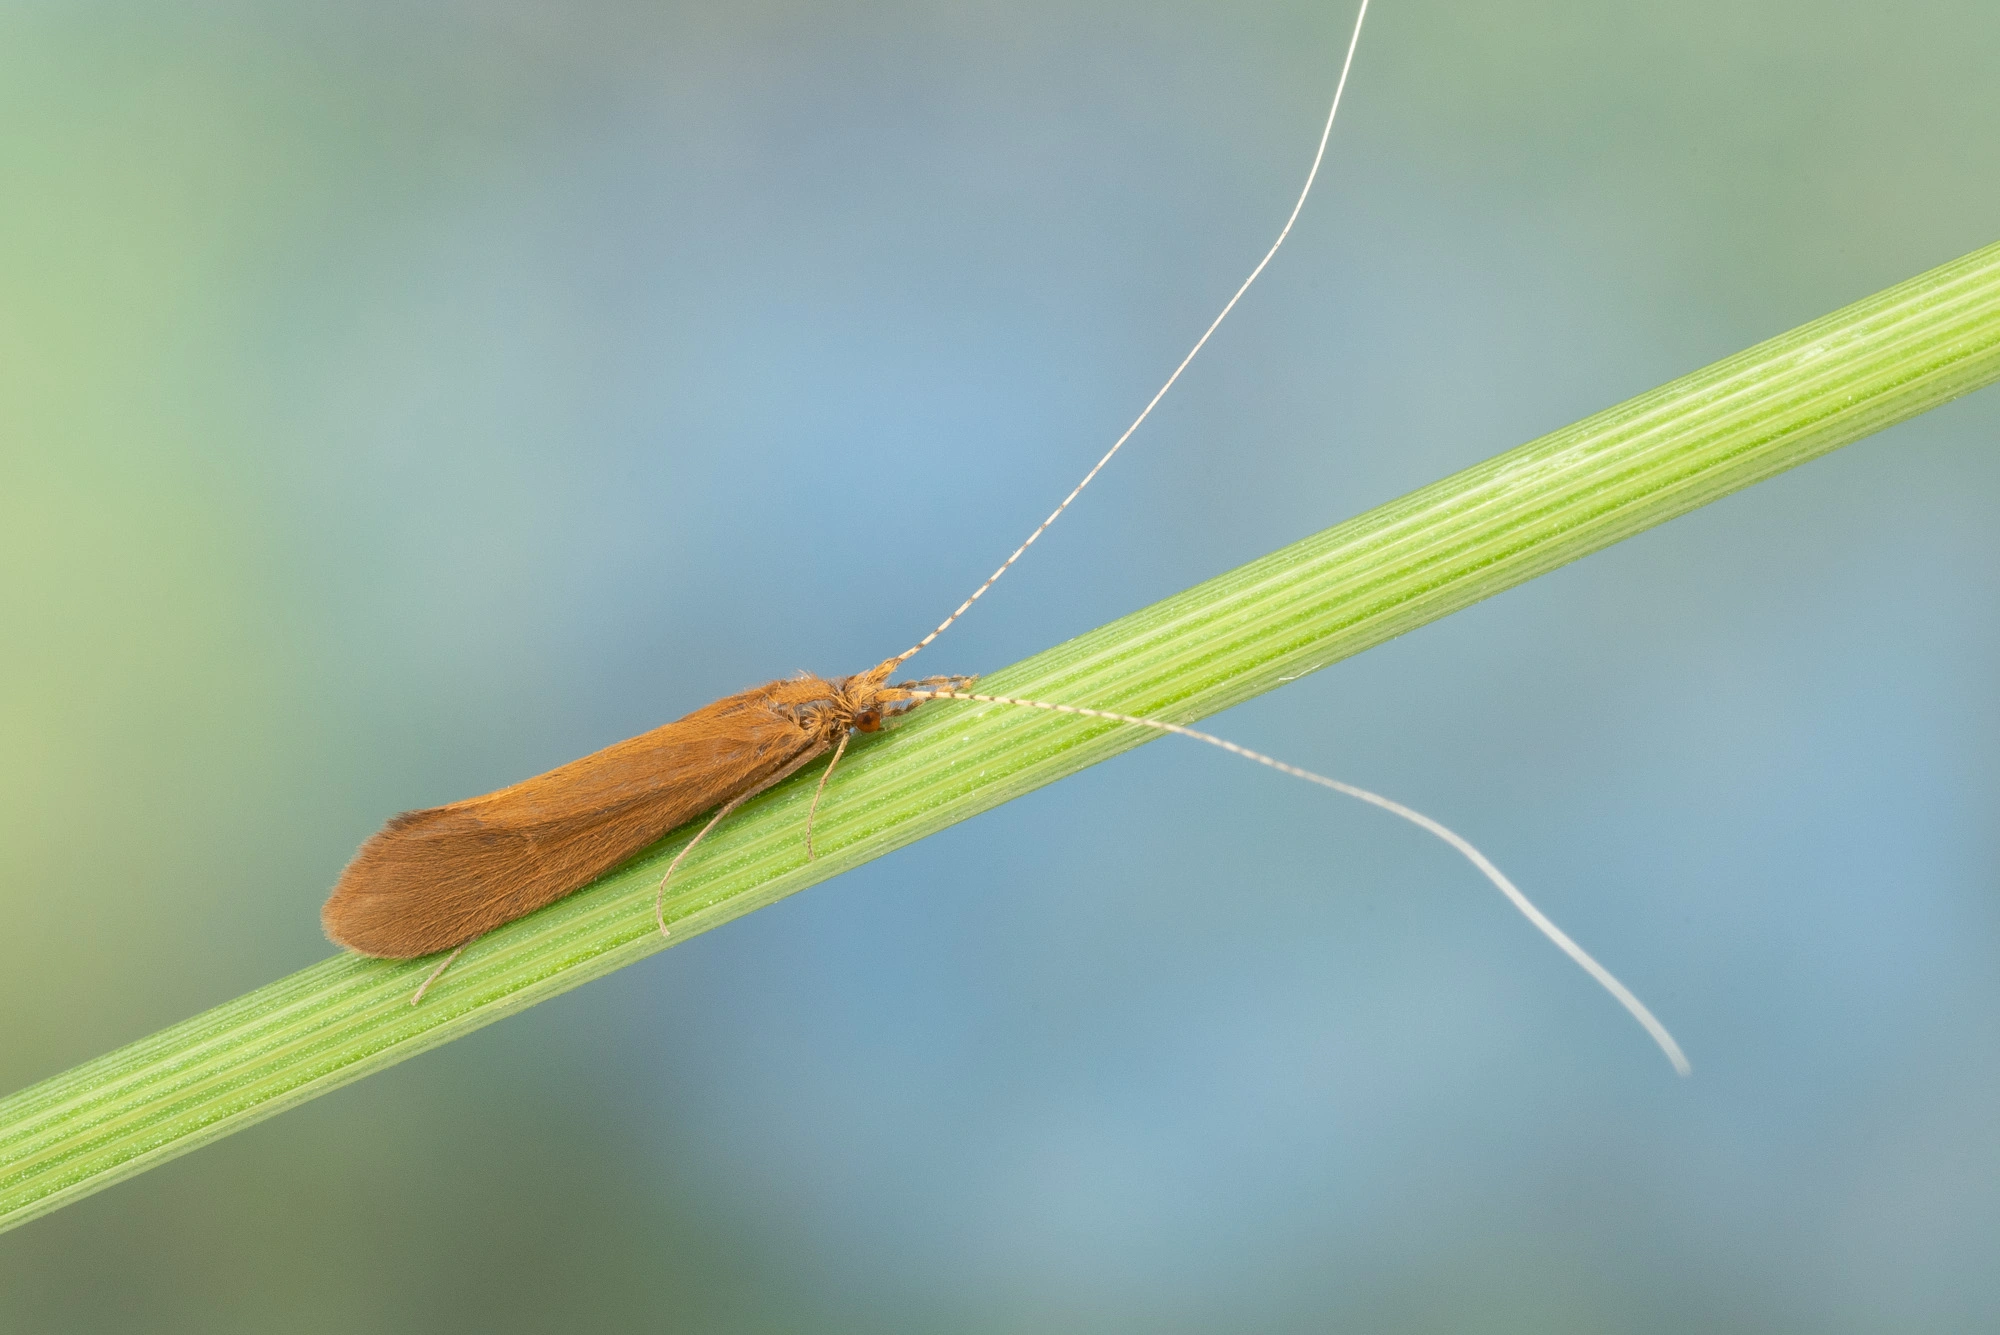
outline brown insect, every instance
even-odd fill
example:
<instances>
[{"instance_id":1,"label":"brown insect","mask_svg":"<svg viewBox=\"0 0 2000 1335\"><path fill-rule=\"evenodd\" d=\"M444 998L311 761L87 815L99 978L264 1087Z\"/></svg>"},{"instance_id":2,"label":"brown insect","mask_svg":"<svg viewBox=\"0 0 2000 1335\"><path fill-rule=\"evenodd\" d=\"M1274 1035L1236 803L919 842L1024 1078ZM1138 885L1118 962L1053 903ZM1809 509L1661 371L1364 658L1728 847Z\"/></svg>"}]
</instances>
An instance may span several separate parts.
<instances>
[{"instance_id":1,"label":"brown insect","mask_svg":"<svg viewBox=\"0 0 2000 1335\"><path fill-rule=\"evenodd\" d=\"M832 749L813 807L854 731L872 732L926 700L961 693L974 677L940 677L890 685L889 674L932 642L990 588L1062 513L1138 429L1271 260L1296 222L1323 159L1368 4L1363 0L1328 117L1303 188L1277 239L1145 408L1078 485L980 587L918 645L858 676L775 681L712 703L674 722L513 786L457 803L398 815L359 849L321 911L325 933L336 943L366 955L399 959L452 951L416 992L414 1003L471 940L585 886L707 810L716 813L669 865L660 883L655 915L664 934L664 884L688 852L734 809ZM804 835L810 857L812 812Z\"/></svg>"},{"instance_id":2,"label":"brown insect","mask_svg":"<svg viewBox=\"0 0 2000 1335\"><path fill-rule=\"evenodd\" d=\"M412 998L413 1005L470 941L586 885L707 810L715 813L668 865L656 894L656 919L663 934L666 881L700 840L740 805L832 750L808 812L804 837L809 858L818 799L854 732L879 732L889 720L933 698L1034 708L1178 734L1371 804L1418 825L1460 852L1540 930L1610 992L1646 1029L1683 1075L1690 1068L1674 1039L1635 995L1556 927L1474 845L1432 818L1387 798L1177 724L1062 703L970 693L971 677L938 677L890 685L889 675L932 642L988 590L1066 509L1135 432L1274 256L1297 219L1323 158L1368 5L1362 0L1335 95L1306 184L1274 244L1138 417L1056 509L972 595L916 646L862 674L833 680L806 674L734 694L658 728L508 788L453 804L399 815L361 846L322 910L323 926L334 942L367 955L404 959L450 950Z\"/></svg>"},{"instance_id":3,"label":"brown insect","mask_svg":"<svg viewBox=\"0 0 2000 1335\"><path fill-rule=\"evenodd\" d=\"M875 732L928 697L912 691L970 685L964 676L887 685L906 653L855 676L827 679L808 674L768 683L708 704L683 718L501 790L451 804L397 815L360 847L322 909L323 930L335 943L372 957L413 958L459 947L584 886L705 811L717 813L667 870L668 877L693 845L736 807L833 749L821 790L854 732ZM805 836L811 853L811 814Z\"/></svg>"}]
</instances>

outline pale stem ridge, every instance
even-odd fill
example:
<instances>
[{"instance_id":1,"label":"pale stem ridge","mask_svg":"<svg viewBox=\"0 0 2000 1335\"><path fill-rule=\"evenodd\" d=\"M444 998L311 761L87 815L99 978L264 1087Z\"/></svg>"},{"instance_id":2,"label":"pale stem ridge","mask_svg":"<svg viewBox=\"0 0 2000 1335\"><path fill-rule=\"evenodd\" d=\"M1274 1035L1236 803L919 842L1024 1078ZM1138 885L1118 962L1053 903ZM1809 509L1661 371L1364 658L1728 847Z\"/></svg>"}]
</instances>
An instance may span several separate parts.
<instances>
[{"instance_id":1,"label":"pale stem ridge","mask_svg":"<svg viewBox=\"0 0 2000 1335\"><path fill-rule=\"evenodd\" d=\"M1549 919L1472 843L1434 819L1382 795L1294 766L1211 734L1167 722L1091 708L1012 697L943 690L912 692L933 699L946 699L1028 707L1144 727L1204 742L1291 776L1325 787L1383 809L1431 833L1464 856L1544 935L1616 999L1656 1043L1681 1077L1691 1075L1691 1064L1673 1036L1636 995Z\"/></svg>"}]
</instances>

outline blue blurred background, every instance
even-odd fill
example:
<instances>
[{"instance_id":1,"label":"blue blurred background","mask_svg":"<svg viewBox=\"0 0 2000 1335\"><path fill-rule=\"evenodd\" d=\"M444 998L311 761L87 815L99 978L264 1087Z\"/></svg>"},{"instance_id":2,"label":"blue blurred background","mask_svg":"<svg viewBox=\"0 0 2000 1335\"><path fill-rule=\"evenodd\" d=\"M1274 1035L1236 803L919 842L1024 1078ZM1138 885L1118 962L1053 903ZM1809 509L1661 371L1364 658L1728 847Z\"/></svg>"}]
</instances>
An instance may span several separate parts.
<instances>
[{"instance_id":1,"label":"blue blurred background","mask_svg":"<svg viewBox=\"0 0 2000 1335\"><path fill-rule=\"evenodd\" d=\"M1988 390L1218 718L1221 733L1407 800L1466 831L1663 1014L1698 1067L1680 1083L1632 1024L1447 851L1391 820L1190 745L1154 745L110 1190L0 1239L0 1327L20 1331L1056 1330L1966 1331L2000 1320L2000 900L1995 900L2000 397ZM494 788L795 668L850 672L912 642L1008 553L1121 429L1269 242L1306 165L1352 13L1346 4L9 5L0 20L0 890L6 918L0 1086L16 1089L326 956L316 906L353 847L389 813ZM922 667L986 671L2000 237L2000 7L1974 0L1632 4L1386 0L1373 13L1322 184L1286 252L1115 468Z\"/></svg>"}]
</instances>

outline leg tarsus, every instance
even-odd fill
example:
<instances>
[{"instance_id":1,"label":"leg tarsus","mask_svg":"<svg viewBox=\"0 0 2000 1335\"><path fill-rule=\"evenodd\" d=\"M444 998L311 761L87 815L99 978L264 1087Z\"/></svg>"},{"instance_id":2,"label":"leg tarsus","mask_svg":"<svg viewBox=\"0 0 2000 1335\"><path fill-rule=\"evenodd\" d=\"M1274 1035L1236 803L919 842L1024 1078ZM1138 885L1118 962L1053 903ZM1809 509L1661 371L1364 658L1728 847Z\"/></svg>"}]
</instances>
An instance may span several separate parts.
<instances>
[{"instance_id":1,"label":"leg tarsus","mask_svg":"<svg viewBox=\"0 0 2000 1335\"><path fill-rule=\"evenodd\" d=\"M420 1003L425 993L442 974L465 950L472 942L466 942L455 948L429 975L412 996L410 1003L413 1007Z\"/></svg>"}]
</instances>

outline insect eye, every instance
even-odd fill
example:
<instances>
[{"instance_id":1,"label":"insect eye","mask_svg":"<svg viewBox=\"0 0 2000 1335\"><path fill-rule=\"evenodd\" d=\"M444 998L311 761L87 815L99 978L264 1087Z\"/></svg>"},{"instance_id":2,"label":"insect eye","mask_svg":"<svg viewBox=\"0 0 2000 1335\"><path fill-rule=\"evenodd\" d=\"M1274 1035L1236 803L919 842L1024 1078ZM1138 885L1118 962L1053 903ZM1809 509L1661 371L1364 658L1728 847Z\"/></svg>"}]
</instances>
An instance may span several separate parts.
<instances>
[{"instance_id":1,"label":"insect eye","mask_svg":"<svg viewBox=\"0 0 2000 1335\"><path fill-rule=\"evenodd\" d=\"M882 724L882 711L878 708L871 708L855 714L853 726L856 730L866 733L873 733L881 730Z\"/></svg>"}]
</instances>

